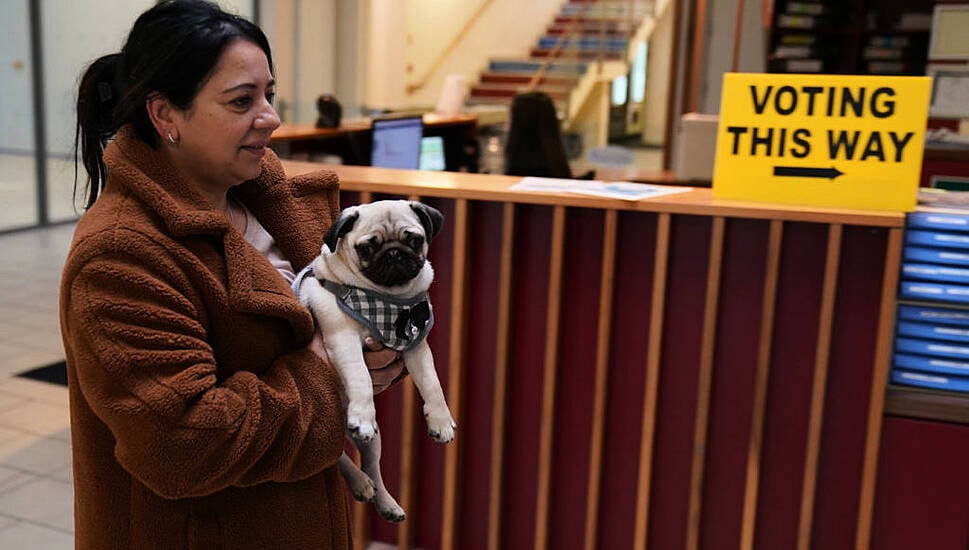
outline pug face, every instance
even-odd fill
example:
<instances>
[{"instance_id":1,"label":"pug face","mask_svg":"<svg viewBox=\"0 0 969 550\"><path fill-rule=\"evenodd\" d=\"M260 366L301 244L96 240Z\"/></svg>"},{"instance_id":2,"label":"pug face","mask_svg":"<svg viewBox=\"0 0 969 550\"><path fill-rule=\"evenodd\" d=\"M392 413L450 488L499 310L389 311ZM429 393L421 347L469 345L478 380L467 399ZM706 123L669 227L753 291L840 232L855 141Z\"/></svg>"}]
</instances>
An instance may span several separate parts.
<instances>
[{"instance_id":1,"label":"pug face","mask_svg":"<svg viewBox=\"0 0 969 550\"><path fill-rule=\"evenodd\" d=\"M429 242L440 231L444 216L437 210L417 201L387 200L348 208L343 211L323 239L327 247L374 284L391 288L404 285L419 275L425 264Z\"/></svg>"}]
</instances>

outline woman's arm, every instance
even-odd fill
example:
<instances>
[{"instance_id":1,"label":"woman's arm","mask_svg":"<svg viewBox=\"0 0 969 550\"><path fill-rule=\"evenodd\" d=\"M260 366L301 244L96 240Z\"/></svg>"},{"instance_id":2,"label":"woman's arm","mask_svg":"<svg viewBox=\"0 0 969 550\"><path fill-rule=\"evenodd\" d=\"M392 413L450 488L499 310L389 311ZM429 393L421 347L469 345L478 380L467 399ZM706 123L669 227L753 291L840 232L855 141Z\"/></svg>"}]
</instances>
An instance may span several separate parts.
<instances>
[{"instance_id":1,"label":"woman's arm","mask_svg":"<svg viewBox=\"0 0 969 550\"><path fill-rule=\"evenodd\" d=\"M162 497L177 498L205 495L232 486L246 486L268 481L285 481L306 478L335 463L343 450L345 415L341 404L339 378L334 369L308 348L281 355L261 373L238 372L217 383L215 356L201 319L207 316L190 297L187 279L161 257L152 263L142 247L132 247L136 253L118 252L96 256L73 273L64 307L71 348L69 356L76 371L76 380L87 403L114 434L118 461L134 476Z\"/></svg>"}]
</instances>

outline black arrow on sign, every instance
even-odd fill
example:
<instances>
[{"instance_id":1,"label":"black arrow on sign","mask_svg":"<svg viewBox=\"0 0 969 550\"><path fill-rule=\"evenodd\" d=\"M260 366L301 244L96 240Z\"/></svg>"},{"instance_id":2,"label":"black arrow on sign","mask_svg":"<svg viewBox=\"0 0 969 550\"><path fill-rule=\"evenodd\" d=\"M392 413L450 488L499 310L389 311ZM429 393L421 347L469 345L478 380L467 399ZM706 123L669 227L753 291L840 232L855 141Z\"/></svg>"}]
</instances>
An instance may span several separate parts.
<instances>
[{"instance_id":1,"label":"black arrow on sign","mask_svg":"<svg viewBox=\"0 0 969 550\"><path fill-rule=\"evenodd\" d=\"M773 170L773 176L780 176L804 177L819 178L823 178L834 179L844 173L834 167L828 168L795 167L787 166L775 166Z\"/></svg>"}]
</instances>

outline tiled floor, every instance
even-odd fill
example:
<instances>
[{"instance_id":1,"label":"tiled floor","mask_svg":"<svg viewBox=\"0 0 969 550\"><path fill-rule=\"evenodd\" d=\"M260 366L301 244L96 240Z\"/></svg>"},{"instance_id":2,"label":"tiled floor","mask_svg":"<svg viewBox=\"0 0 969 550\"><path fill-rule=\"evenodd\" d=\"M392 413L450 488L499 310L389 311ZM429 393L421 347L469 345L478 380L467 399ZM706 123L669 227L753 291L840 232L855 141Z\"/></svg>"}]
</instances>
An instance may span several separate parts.
<instances>
[{"instance_id":1,"label":"tiled floor","mask_svg":"<svg viewBox=\"0 0 969 550\"><path fill-rule=\"evenodd\" d=\"M58 283L74 225L68 224L0 236L0 293L0 458L0 549L56 550L73 548L73 496L71 475L70 437L66 387L15 377L17 373L60 360L63 356L57 317Z\"/></svg>"}]
</instances>

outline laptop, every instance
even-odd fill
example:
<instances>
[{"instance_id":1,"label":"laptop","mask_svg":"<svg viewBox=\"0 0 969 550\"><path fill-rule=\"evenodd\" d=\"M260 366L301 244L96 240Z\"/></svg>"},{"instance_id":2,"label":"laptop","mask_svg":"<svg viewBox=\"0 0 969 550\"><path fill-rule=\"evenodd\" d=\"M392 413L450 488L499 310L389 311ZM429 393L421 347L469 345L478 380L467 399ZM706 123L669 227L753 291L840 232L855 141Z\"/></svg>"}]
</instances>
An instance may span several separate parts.
<instances>
[{"instance_id":1,"label":"laptop","mask_svg":"<svg viewBox=\"0 0 969 550\"><path fill-rule=\"evenodd\" d=\"M423 122L421 116L406 117L374 119L372 123L372 135L371 166L379 167L405 169L419 169L423 132Z\"/></svg>"},{"instance_id":2,"label":"laptop","mask_svg":"<svg viewBox=\"0 0 969 550\"><path fill-rule=\"evenodd\" d=\"M445 159L443 138L440 136L426 136L421 139L421 145L419 165L420 170L440 171L445 170Z\"/></svg>"}]
</instances>

